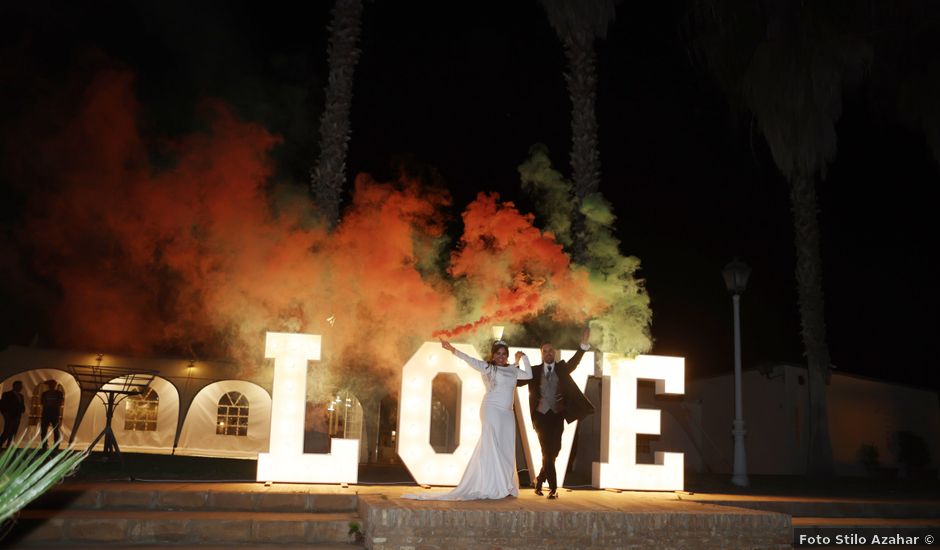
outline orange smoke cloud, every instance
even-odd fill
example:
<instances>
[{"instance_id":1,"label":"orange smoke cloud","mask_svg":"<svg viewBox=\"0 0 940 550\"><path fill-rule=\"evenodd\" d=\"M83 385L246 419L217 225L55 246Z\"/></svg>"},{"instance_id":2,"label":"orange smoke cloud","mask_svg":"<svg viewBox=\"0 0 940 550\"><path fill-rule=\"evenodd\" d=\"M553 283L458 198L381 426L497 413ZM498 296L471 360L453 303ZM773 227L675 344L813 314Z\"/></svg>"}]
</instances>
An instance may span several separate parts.
<instances>
[{"instance_id":1,"label":"orange smoke cloud","mask_svg":"<svg viewBox=\"0 0 940 550\"><path fill-rule=\"evenodd\" d=\"M465 279L471 295L483 297L477 321L433 333L435 337L456 337L495 322L520 322L551 309L554 319L581 322L604 306L589 291L587 271L573 269L569 258L551 233L543 232L534 226L534 216L521 214L511 202L500 203L496 194L480 193L463 214L464 234L460 241L458 251L453 255L449 271L452 276Z\"/></svg>"},{"instance_id":2,"label":"orange smoke cloud","mask_svg":"<svg viewBox=\"0 0 940 550\"><path fill-rule=\"evenodd\" d=\"M424 189L415 182L381 184L364 177L357 178L353 200L337 230L331 235L308 223L311 205L305 196L273 216L265 186L271 172L268 153L278 140L259 125L241 122L221 103L208 103L204 110L210 128L169 145L173 166L158 170L148 163L148 147L137 125L139 107L132 93L132 75L111 71L99 74L88 86L73 121L57 135L34 143L29 153L44 156L49 188L34 191L21 239L28 242L37 269L56 282L60 298L52 315L54 345L83 349L119 350L142 353L196 349L209 356L235 356L250 370L262 362L265 330L330 332L325 351L333 351L332 361L371 360L384 356L383 365L402 363L404 330L427 334L453 313L453 300L442 279L419 274L415 247L443 233L441 209L450 204L446 192ZM324 321L333 316L336 330Z\"/></svg>"},{"instance_id":3,"label":"orange smoke cloud","mask_svg":"<svg viewBox=\"0 0 940 550\"><path fill-rule=\"evenodd\" d=\"M150 160L155 143L142 137L130 73L105 70L87 85L74 117L59 132L26 143L19 150L37 160L31 173L43 173L43 186L33 189L19 239L34 269L55 285L58 301L51 314L53 345L78 349L143 353L194 353L207 357L229 357L240 363L244 379L262 376L264 333L269 330L323 334L323 372L334 379L375 380L375 389L392 380L425 334L453 337L495 322L519 322L546 312L561 321L583 321L606 306L590 293L587 272L575 267L551 234L534 227L533 218L492 194L480 194L463 214L464 232L445 272L438 261L450 197L446 192L407 179L381 184L362 174L356 178L352 199L333 233L312 222L312 204L304 191L272 208L270 149L280 140L257 124L239 121L223 103L209 102L203 109L207 129L162 145L161 155L173 159L156 167Z\"/></svg>"}]
</instances>

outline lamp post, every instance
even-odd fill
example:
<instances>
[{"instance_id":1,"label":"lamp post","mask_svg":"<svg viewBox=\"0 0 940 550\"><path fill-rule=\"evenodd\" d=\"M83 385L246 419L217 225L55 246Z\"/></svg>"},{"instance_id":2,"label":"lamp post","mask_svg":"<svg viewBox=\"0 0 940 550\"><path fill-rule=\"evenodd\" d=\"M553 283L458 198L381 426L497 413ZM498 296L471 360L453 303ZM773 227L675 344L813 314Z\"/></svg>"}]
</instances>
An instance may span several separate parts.
<instances>
[{"instance_id":1,"label":"lamp post","mask_svg":"<svg viewBox=\"0 0 940 550\"><path fill-rule=\"evenodd\" d=\"M733 472L732 483L742 487L748 486L749 482L747 475L745 443L744 439L746 432L743 418L742 391L740 317L740 296L746 288L751 269L743 262L736 258L725 266L722 272L728 291L732 294L734 326L734 347L735 415L732 432L734 437Z\"/></svg>"}]
</instances>

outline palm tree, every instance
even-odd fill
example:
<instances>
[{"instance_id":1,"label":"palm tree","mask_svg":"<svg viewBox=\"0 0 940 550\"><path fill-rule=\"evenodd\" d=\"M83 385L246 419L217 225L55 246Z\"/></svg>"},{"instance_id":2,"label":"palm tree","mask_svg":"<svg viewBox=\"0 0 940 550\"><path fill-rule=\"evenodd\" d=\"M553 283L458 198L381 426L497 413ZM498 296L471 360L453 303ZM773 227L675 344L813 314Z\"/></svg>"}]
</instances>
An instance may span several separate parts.
<instances>
[{"instance_id":1,"label":"palm tree","mask_svg":"<svg viewBox=\"0 0 940 550\"><path fill-rule=\"evenodd\" d=\"M572 104L572 145L571 156L572 176L577 197L581 199L599 191L600 169L600 160L598 148L598 128L595 110L596 88L596 54L593 43L598 38L605 38L609 24L614 20L617 0L541 0L550 22L562 43L568 63L568 70L565 75Z\"/></svg>"},{"instance_id":2,"label":"palm tree","mask_svg":"<svg viewBox=\"0 0 940 550\"><path fill-rule=\"evenodd\" d=\"M360 52L357 45L361 32L362 0L336 0L329 29L330 35L328 51L329 63L329 76L325 91L325 104L319 127L319 157L311 173L312 190L318 208L329 227L335 226L339 218L339 206L346 177L345 164L350 132L350 113L353 84L353 75Z\"/></svg>"},{"instance_id":3,"label":"palm tree","mask_svg":"<svg viewBox=\"0 0 940 550\"><path fill-rule=\"evenodd\" d=\"M826 391L830 366L830 357L826 336L816 182L825 179L826 169L836 155L837 138L835 125L841 114L843 92L857 82L871 58L871 49L850 27L853 18L838 12L840 7L836 4L765 0L762 4L735 0L703 0L692 15L693 32L706 66L730 95L750 112L767 143L775 163L789 184L796 254L796 275L802 339L808 366L808 387L810 400L808 470L813 475L827 475L833 472L832 452L827 420Z\"/></svg>"}]
</instances>

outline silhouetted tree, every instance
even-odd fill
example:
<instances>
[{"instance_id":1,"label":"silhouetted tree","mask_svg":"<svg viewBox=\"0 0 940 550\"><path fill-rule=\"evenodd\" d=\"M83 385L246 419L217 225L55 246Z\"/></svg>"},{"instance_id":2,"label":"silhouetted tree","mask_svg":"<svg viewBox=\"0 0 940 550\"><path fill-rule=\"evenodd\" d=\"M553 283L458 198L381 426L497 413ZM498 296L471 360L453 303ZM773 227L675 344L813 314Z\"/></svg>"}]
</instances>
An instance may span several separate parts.
<instances>
[{"instance_id":1,"label":"silhouetted tree","mask_svg":"<svg viewBox=\"0 0 940 550\"><path fill-rule=\"evenodd\" d=\"M808 387L810 399L808 469L814 475L827 475L833 472L832 452L827 420L826 391L831 361L826 337L816 182L825 178L826 170L836 154L837 138L835 125L842 112L842 94L859 80L871 57L871 48L858 32L853 3L806 3L794 0L766 0L759 2L736 0L700 0L691 15L691 29L699 58L735 103L748 109L769 147L774 162L789 183L796 255L796 277L804 350L808 365Z\"/></svg>"},{"instance_id":2,"label":"silhouetted tree","mask_svg":"<svg viewBox=\"0 0 940 550\"><path fill-rule=\"evenodd\" d=\"M357 45L361 32L362 0L336 0L329 29L330 35L328 50L329 62L329 76L325 91L325 104L319 127L319 157L311 173L311 183L317 207L327 224L332 228L338 222L340 201L345 180L345 164L350 132L350 114L353 86L353 76L360 52Z\"/></svg>"},{"instance_id":3,"label":"silhouetted tree","mask_svg":"<svg viewBox=\"0 0 940 550\"><path fill-rule=\"evenodd\" d=\"M605 38L609 24L615 19L616 0L541 0L550 22L562 43L568 63L568 69L565 75L572 104L572 145L571 156L572 176L577 197L581 199L599 190L600 170L600 160L598 146L598 129L595 107L597 81L596 72L596 55L594 43L597 38Z\"/></svg>"}]
</instances>

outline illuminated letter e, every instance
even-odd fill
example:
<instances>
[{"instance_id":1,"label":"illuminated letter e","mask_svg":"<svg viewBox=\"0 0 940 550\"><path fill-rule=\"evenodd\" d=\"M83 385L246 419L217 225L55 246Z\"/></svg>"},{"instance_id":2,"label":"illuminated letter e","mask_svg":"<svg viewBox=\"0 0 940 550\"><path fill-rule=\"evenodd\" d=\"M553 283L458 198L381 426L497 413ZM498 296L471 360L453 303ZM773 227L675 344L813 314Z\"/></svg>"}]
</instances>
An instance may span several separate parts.
<instances>
[{"instance_id":1,"label":"illuminated letter e","mask_svg":"<svg viewBox=\"0 0 940 550\"><path fill-rule=\"evenodd\" d=\"M636 434L660 434L660 410L637 409L637 383L638 379L655 380L657 393L684 394L684 358L642 355L632 359L605 353L603 359L603 396L600 461L593 464L593 486L599 488L647 490L681 490L683 486L683 453L655 452L655 464L636 464Z\"/></svg>"}]
</instances>

